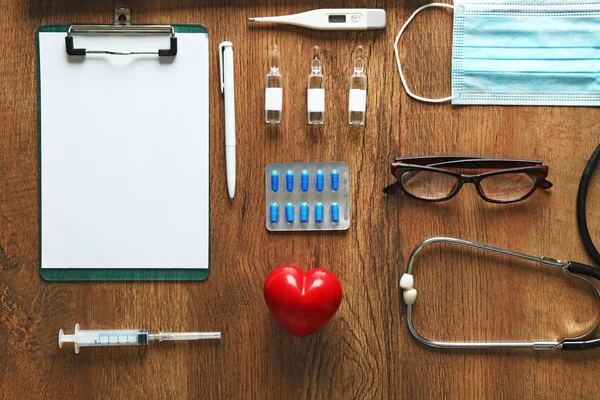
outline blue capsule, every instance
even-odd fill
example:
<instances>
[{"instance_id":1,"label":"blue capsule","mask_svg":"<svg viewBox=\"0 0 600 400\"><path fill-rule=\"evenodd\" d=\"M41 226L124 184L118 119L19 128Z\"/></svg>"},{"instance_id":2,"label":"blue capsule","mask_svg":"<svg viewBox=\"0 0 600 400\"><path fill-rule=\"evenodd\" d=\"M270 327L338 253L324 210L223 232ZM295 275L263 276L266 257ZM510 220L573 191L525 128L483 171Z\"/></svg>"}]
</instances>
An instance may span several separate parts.
<instances>
[{"instance_id":1,"label":"blue capsule","mask_svg":"<svg viewBox=\"0 0 600 400\"><path fill-rule=\"evenodd\" d=\"M339 220L339 206L337 202L333 202L331 205L331 220L333 223L337 223Z\"/></svg>"},{"instance_id":2,"label":"blue capsule","mask_svg":"<svg viewBox=\"0 0 600 400\"><path fill-rule=\"evenodd\" d=\"M279 205L276 203L272 203L270 206L270 210L269 214L270 218L270 222L273 224L277 223L279 218Z\"/></svg>"},{"instance_id":3,"label":"blue capsule","mask_svg":"<svg viewBox=\"0 0 600 400\"><path fill-rule=\"evenodd\" d=\"M331 172L331 190L333 191L337 191L339 188L339 174L338 170L334 169Z\"/></svg>"},{"instance_id":4,"label":"blue capsule","mask_svg":"<svg viewBox=\"0 0 600 400\"><path fill-rule=\"evenodd\" d=\"M289 169L286 173L286 189L288 192L292 192L294 188L294 172L290 170Z\"/></svg>"},{"instance_id":5,"label":"blue capsule","mask_svg":"<svg viewBox=\"0 0 600 400\"><path fill-rule=\"evenodd\" d=\"M323 203L319 202L315 204L315 220L317 223L321 223L323 220Z\"/></svg>"},{"instance_id":6,"label":"blue capsule","mask_svg":"<svg viewBox=\"0 0 600 400\"><path fill-rule=\"evenodd\" d=\"M277 192L279 189L279 175L278 171L274 170L271 173L271 189L273 192Z\"/></svg>"},{"instance_id":7,"label":"blue capsule","mask_svg":"<svg viewBox=\"0 0 600 400\"><path fill-rule=\"evenodd\" d=\"M291 224L292 223L294 222L294 205L290 202L288 203L287 203L285 207L285 211L286 221Z\"/></svg>"},{"instance_id":8,"label":"blue capsule","mask_svg":"<svg viewBox=\"0 0 600 400\"><path fill-rule=\"evenodd\" d=\"M309 207L307 203L306 202L302 202L300 206L300 220L303 224L304 223L308 222L309 214Z\"/></svg>"},{"instance_id":9,"label":"blue capsule","mask_svg":"<svg viewBox=\"0 0 600 400\"><path fill-rule=\"evenodd\" d=\"M316 174L316 190L319 192L323 191L324 187L324 174L322 170L318 170Z\"/></svg>"},{"instance_id":10,"label":"blue capsule","mask_svg":"<svg viewBox=\"0 0 600 400\"><path fill-rule=\"evenodd\" d=\"M301 189L303 192L307 192L309 188L309 175L308 171L304 170L301 173Z\"/></svg>"}]
</instances>

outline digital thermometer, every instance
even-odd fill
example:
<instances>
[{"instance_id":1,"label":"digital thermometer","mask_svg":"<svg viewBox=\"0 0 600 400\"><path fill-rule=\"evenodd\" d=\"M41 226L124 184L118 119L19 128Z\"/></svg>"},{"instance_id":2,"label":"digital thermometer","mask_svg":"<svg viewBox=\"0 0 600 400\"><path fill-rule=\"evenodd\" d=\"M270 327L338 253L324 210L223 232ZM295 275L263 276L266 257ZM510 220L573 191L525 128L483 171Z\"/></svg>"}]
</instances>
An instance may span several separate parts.
<instances>
[{"instance_id":1,"label":"digital thermometer","mask_svg":"<svg viewBox=\"0 0 600 400\"><path fill-rule=\"evenodd\" d=\"M354 30L383 29L386 25L386 12L382 9L374 9L356 8L354 9L319 9L297 14L282 16L266 17L248 18L252 22L268 22L294 25L312 29L323 30Z\"/></svg>"}]
</instances>

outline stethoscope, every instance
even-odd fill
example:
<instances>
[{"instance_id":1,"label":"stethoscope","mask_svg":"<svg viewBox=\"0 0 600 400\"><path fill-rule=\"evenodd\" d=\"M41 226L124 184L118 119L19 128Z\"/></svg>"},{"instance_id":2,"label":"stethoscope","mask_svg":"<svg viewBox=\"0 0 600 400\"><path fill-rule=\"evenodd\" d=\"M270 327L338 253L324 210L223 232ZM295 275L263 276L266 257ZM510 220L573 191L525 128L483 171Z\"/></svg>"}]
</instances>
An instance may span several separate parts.
<instances>
[{"instance_id":1,"label":"stethoscope","mask_svg":"<svg viewBox=\"0 0 600 400\"><path fill-rule=\"evenodd\" d=\"M484 251L538 263L542 265L564 270L573 276L581 279L588 283L593 289L597 299L600 303L600 293L596 287L588 278L589 277L600 280L600 269L573 261L564 262L551 258L534 256L465 240L445 237L437 237L426 240L417 246L410 255L406 271L400 279L400 286L403 290L403 298L407 308L406 318L408 327L413 336L420 342L430 347L459 349L476 348L482 349L497 348L531 348L535 350L561 349L566 350L582 350L600 347L600 338L587 338L598 326L598 322L587 332L577 337L563 339L559 341L545 341L483 342L460 342L440 341L428 339L419 334L413 325L412 309L417 297L417 292L414 286L414 279L412 275L414 262L417 256L426 246L438 243L445 243ZM594 170L600 159L600 144L594 152L583 173L578 193L577 204L577 218L579 231L586 249L595 262L600 265L600 254L592 242L587 226L586 215L586 200L589 183Z\"/></svg>"}]
</instances>

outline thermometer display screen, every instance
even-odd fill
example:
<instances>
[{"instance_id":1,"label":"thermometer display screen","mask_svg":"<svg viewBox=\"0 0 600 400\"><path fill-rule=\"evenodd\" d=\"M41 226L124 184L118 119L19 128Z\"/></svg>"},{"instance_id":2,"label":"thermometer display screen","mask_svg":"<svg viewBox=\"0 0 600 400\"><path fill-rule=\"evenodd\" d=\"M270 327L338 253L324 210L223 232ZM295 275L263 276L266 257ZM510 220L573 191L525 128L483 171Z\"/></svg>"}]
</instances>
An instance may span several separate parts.
<instances>
[{"instance_id":1,"label":"thermometer display screen","mask_svg":"<svg viewBox=\"0 0 600 400\"><path fill-rule=\"evenodd\" d=\"M330 15L328 16L330 24L331 23L345 23L346 21L346 15Z\"/></svg>"}]
</instances>

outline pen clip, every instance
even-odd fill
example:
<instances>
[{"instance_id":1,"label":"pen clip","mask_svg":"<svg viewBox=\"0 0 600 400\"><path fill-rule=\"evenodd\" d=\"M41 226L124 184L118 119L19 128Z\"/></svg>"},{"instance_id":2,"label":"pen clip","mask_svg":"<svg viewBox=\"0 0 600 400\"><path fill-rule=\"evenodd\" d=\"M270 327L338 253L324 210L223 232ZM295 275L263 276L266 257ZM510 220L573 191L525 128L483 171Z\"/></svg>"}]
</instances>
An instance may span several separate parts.
<instances>
[{"instance_id":1,"label":"pen clip","mask_svg":"<svg viewBox=\"0 0 600 400\"><path fill-rule=\"evenodd\" d=\"M232 47L232 43L230 42L226 41L219 44L219 59L220 81L220 87L222 94L224 91L224 78L223 57L223 52L225 47Z\"/></svg>"},{"instance_id":2,"label":"pen clip","mask_svg":"<svg viewBox=\"0 0 600 400\"><path fill-rule=\"evenodd\" d=\"M224 89L223 67L223 50L225 42L224 42L219 45L219 61L220 81L220 85L221 93L223 93Z\"/></svg>"}]
</instances>

